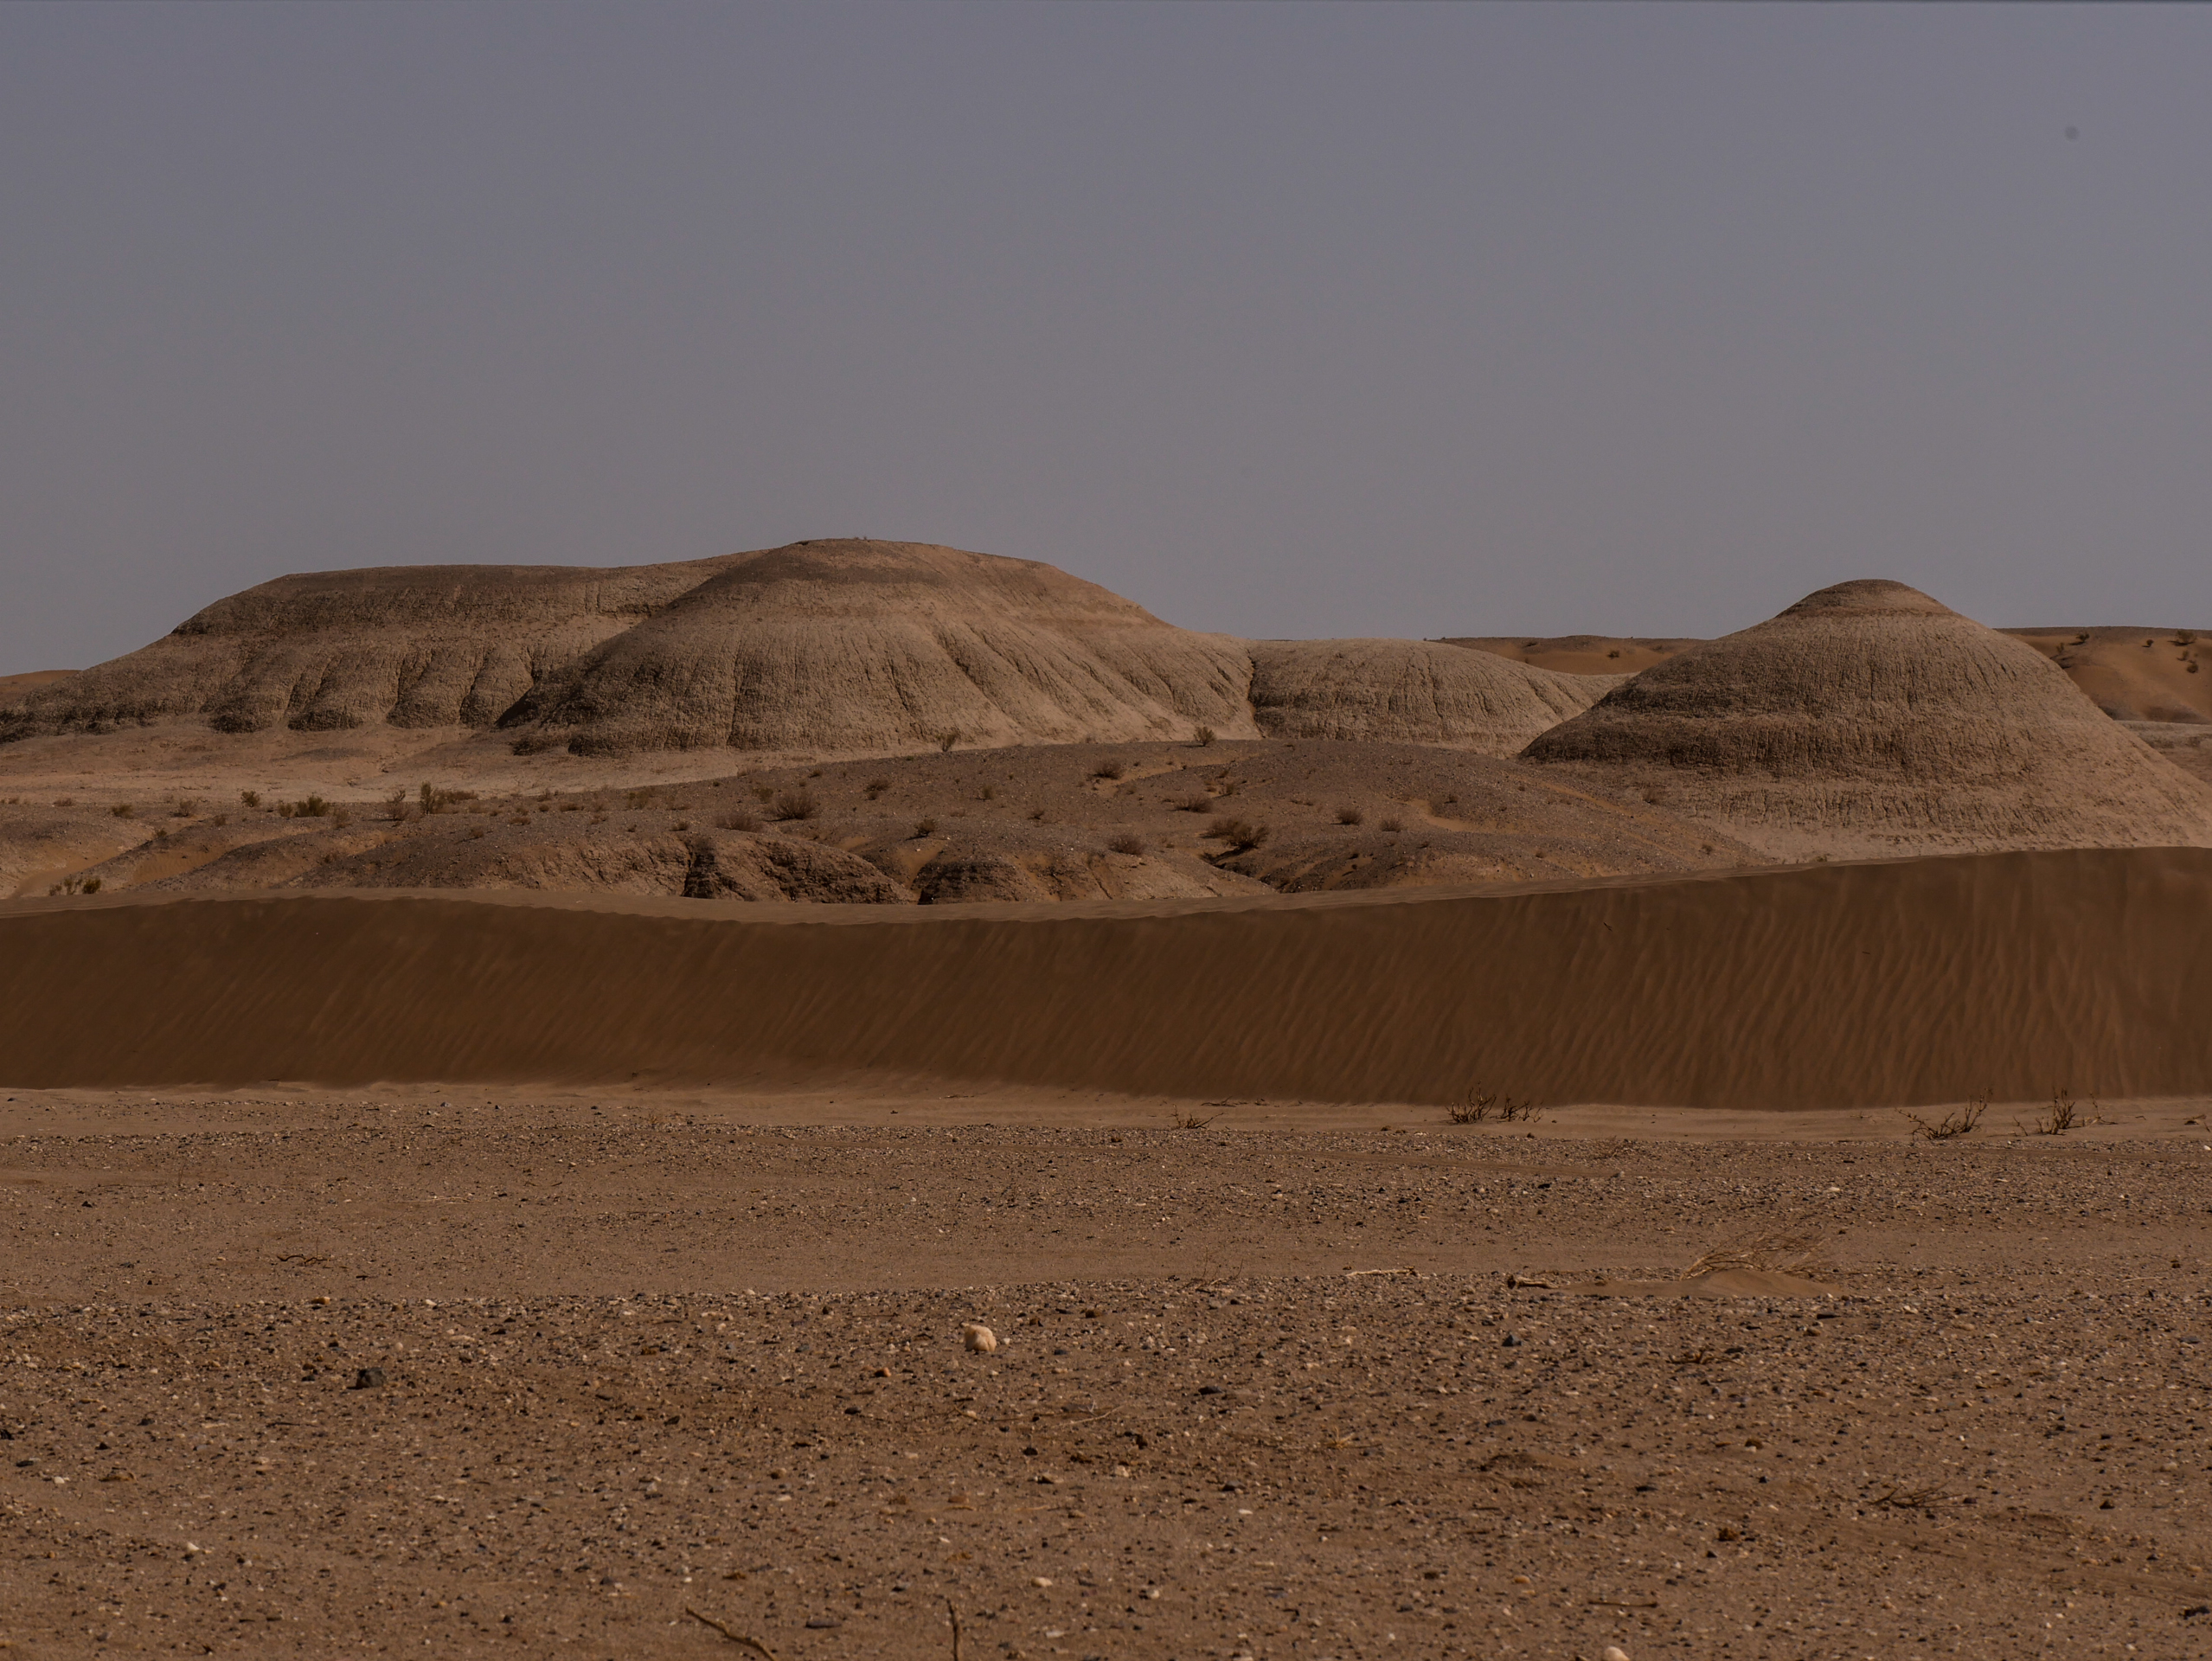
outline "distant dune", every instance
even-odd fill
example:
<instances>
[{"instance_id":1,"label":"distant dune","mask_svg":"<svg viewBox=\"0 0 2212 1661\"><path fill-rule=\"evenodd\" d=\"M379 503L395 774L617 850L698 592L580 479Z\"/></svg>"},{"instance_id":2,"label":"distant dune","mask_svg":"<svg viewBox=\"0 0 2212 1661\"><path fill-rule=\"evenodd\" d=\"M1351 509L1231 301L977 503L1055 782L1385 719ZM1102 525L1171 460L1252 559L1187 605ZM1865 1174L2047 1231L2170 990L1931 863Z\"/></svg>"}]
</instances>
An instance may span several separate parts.
<instances>
[{"instance_id":1,"label":"distant dune","mask_svg":"<svg viewBox=\"0 0 2212 1661\"><path fill-rule=\"evenodd\" d=\"M0 908L0 1081L18 1087L237 1081L739 1080L767 1072L922 1074L1179 1095L1446 1103L1477 1083L1545 1100L1805 1108L2089 1093L2153 1096L2212 1091L2212 850L2159 849L1970 856L1470 895L1442 891L1074 907L750 907L705 901L500 901L418 894L18 901Z\"/></svg>"},{"instance_id":2,"label":"distant dune","mask_svg":"<svg viewBox=\"0 0 2212 1661\"><path fill-rule=\"evenodd\" d=\"M2205 672L2204 663L2212 654L2202 632L2187 628L2102 627L2075 629L2054 628L2005 630L2049 656L2109 716L2128 722L2212 723L2212 673Z\"/></svg>"},{"instance_id":3,"label":"distant dune","mask_svg":"<svg viewBox=\"0 0 2212 1661\"><path fill-rule=\"evenodd\" d=\"M49 670L0 676L0 708L3 708L35 692L67 679L78 671Z\"/></svg>"}]
</instances>

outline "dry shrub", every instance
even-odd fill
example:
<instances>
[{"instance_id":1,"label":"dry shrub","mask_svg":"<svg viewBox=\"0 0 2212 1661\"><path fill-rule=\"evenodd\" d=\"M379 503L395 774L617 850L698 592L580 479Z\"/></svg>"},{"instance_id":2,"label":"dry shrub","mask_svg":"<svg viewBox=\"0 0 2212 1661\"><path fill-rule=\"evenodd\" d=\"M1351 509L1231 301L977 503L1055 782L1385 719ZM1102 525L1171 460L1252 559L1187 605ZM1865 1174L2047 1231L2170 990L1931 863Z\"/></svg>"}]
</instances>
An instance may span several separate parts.
<instances>
[{"instance_id":1,"label":"dry shrub","mask_svg":"<svg viewBox=\"0 0 2212 1661\"><path fill-rule=\"evenodd\" d=\"M1142 839L1133 835L1123 835L1112 838L1107 844L1112 851L1133 856L1144 855L1147 850L1147 846Z\"/></svg>"},{"instance_id":2,"label":"dry shrub","mask_svg":"<svg viewBox=\"0 0 2212 1661\"><path fill-rule=\"evenodd\" d=\"M1256 825L1242 818L1216 818L1202 834L1202 839L1217 840L1228 843L1229 853L1241 853L1265 843L1270 833L1269 827L1263 824Z\"/></svg>"},{"instance_id":3,"label":"dry shrub","mask_svg":"<svg viewBox=\"0 0 2212 1661\"><path fill-rule=\"evenodd\" d=\"M241 805L247 808L259 808L261 798L259 792L252 790L240 790L240 796Z\"/></svg>"},{"instance_id":4,"label":"dry shrub","mask_svg":"<svg viewBox=\"0 0 2212 1661\"><path fill-rule=\"evenodd\" d=\"M1215 730L1203 724L1194 727L1192 736L1193 744L1202 747L1210 747L1216 739Z\"/></svg>"},{"instance_id":5,"label":"dry shrub","mask_svg":"<svg viewBox=\"0 0 2212 1661\"><path fill-rule=\"evenodd\" d=\"M914 822L914 833L916 837L927 837L934 835L938 827L938 821L933 818L926 818Z\"/></svg>"},{"instance_id":6,"label":"dry shrub","mask_svg":"<svg viewBox=\"0 0 2212 1661\"><path fill-rule=\"evenodd\" d=\"M130 818L135 816L134 806L131 804L124 803L112 805L109 810L113 816L121 818Z\"/></svg>"},{"instance_id":7,"label":"dry shrub","mask_svg":"<svg viewBox=\"0 0 2212 1661\"><path fill-rule=\"evenodd\" d=\"M868 800L874 801L891 787L891 780L879 777L868 781L863 788Z\"/></svg>"},{"instance_id":8,"label":"dry shrub","mask_svg":"<svg viewBox=\"0 0 2212 1661\"><path fill-rule=\"evenodd\" d=\"M1388 833L1397 833L1401 831L1403 828L1401 820L1396 817L1388 817L1379 821L1378 827L1382 831Z\"/></svg>"},{"instance_id":9,"label":"dry shrub","mask_svg":"<svg viewBox=\"0 0 2212 1661\"><path fill-rule=\"evenodd\" d=\"M1336 823L1344 826L1357 826L1364 823L1364 811L1357 806L1347 805L1336 809Z\"/></svg>"},{"instance_id":10,"label":"dry shrub","mask_svg":"<svg viewBox=\"0 0 2212 1661\"><path fill-rule=\"evenodd\" d=\"M738 808L727 811L717 817L715 822L719 828L730 830L746 832L757 832L761 829L762 822L757 815L747 810Z\"/></svg>"},{"instance_id":11,"label":"dry shrub","mask_svg":"<svg viewBox=\"0 0 2212 1661\"><path fill-rule=\"evenodd\" d=\"M1095 780L1115 781L1122 778L1126 769L1124 763L1114 760L1107 760L1100 763L1093 769L1088 777Z\"/></svg>"},{"instance_id":12,"label":"dry shrub","mask_svg":"<svg viewBox=\"0 0 2212 1661\"><path fill-rule=\"evenodd\" d=\"M780 821L810 820L817 817L820 810L818 802L811 792L802 788L781 792L776 795L773 804L773 816Z\"/></svg>"},{"instance_id":13,"label":"dry shrub","mask_svg":"<svg viewBox=\"0 0 2212 1661\"><path fill-rule=\"evenodd\" d=\"M1211 812L1215 798L1207 794L1197 794L1171 800L1167 804L1173 811L1195 812Z\"/></svg>"},{"instance_id":14,"label":"dry shrub","mask_svg":"<svg viewBox=\"0 0 2212 1661\"><path fill-rule=\"evenodd\" d=\"M956 729L948 731L941 734L938 741L940 752L950 752L960 741L961 734Z\"/></svg>"},{"instance_id":15,"label":"dry shrub","mask_svg":"<svg viewBox=\"0 0 2212 1661\"><path fill-rule=\"evenodd\" d=\"M1913 1125L1915 1136L1929 1141L1940 1141L1973 1132L1985 1114L1989 1105L1984 1095L1933 1122L1908 1111L1901 1110L1901 1115Z\"/></svg>"},{"instance_id":16,"label":"dry shrub","mask_svg":"<svg viewBox=\"0 0 2212 1661\"><path fill-rule=\"evenodd\" d=\"M174 818L189 818L196 816L198 811L198 804L194 798L180 797L176 800L172 811Z\"/></svg>"},{"instance_id":17,"label":"dry shrub","mask_svg":"<svg viewBox=\"0 0 2212 1661\"><path fill-rule=\"evenodd\" d=\"M426 781L420 786L418 798L420 809L425 814L439 813L456 803L476 800L476 792L465 789L453 788L450 789L439 788Z\"/></svg>"},{"instance_id":18,"label":"dry shrub","mask_svg":"<svg viewBox=\"0 0 2212 1661\"><path fill-rule=\"evenodd\" d=\"M1819 1255L1828 1236L1821 1227L1807 1224L1776 1228L1715 1247L1701 1255L1683 1273L1685 1279L1734 1270L1746 1270L1807 1274L1833 1272Z\"/></svg>"},{"instance_id":19,"label":"dry shrub","mask_svg":"<svg viewBox=\"0 0 2212 1661\"><path fill-rule=\"evenodd\" d=\"M1459 1102L1447 1107L1447 1117L1452 1124L1482 1124L1494 1119L1504 1123L1533 1121L1537 1116L1535 1100L1521 1100L1504 1092L1487 1090L1480 1083L1470 1087Z\"/></svg>"},{"instance_id":20,"label":"dry shrub","mask_svg":"<svg viewBox=\"0 0 2212 1661\"><path fill-rule=\"evenodd\" d=\"M2100 1104L2093 1099L2088 1115L2082 1115L2069 1089L2055 1089L2049 1106L2027 1132L2038 1135L2063 1135L2074 1129L2102 1124L2103 1120L2098 1110Z\"/></svg>"}]
</instances>

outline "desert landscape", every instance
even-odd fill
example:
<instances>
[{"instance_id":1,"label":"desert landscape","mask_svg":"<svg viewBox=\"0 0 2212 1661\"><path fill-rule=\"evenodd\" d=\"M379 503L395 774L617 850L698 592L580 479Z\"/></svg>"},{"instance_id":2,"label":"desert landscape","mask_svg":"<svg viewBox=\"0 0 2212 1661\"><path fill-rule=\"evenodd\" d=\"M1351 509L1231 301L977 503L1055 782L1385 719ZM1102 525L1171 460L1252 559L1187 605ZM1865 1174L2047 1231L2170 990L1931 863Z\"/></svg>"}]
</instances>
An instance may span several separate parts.
<instances>
[{"instance_id":1,"label":"desert landscape","mask_svg":"<svg viewBox=\"0 0 2212 1661\"><path fill-rule=\"evenodd\" d=\"M0 677L0 1649L42 1657L171 1653L978 1658L1888 1657L2212 1654L2212 689L2187 626L1988 627L1901 581L1845 577L1765 619L1715 617L1713 635L1258 640L1183 629L1055 565L917 543L828 539L674 564L387 567L285 577L211 603L159 640L103 664Z\"/></svg>"}]
</instances>

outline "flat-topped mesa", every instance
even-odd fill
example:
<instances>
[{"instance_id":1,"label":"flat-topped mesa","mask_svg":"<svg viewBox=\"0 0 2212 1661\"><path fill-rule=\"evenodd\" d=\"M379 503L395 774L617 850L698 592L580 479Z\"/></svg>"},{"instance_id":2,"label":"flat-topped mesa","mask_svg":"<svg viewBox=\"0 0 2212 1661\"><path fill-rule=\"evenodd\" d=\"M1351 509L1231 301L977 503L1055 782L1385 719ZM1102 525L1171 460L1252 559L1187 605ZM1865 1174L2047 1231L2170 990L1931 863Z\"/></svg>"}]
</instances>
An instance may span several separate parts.
<instances>
[{"instance_id":1,"label":"flat-topped mesa","mask_svg":"<svg viewBox=\"0 0 2212 1661\"><path fill-rule=\"evenodd\" d=\"M1582 767L1713 824L1777 857L1901 853L1934 849L2212 844L2212 794L2102 714L2055 665L2029 645L1983 626L1901 582L1862 580L1823 589L1758 626L1688 649L1627 680L1585 712L1537 736L1523 753L1529 760Z\"/></svg>"},{"instance_id":2,"label":"flat-topped mesa","mask_svg":"<svg viewBox=\"0 0 2212 1661\"><path fill-rule=\"evenodd\" d=\"M381 721L402 728L488 727L546 672L630 627L693 587L727 561L713 559L625 568L450 566L381 568L286 575L215 602L157 642L34 692L0 713L0 741L57 732L89 731L198 715L219 731L337 730Z\"/></svg>"},{"instance_id":3,"label":"flat-topped mesa","mask_svg":"<svg viewBox=\"0 0 2212 1661\"><path fill-rule=\"evenodd\" d=\"M1129 601L1044 564L911 543L828 540L697 561L625 568L455 566L381 568L289 575L215 603L151 645L26 695L0 711L0 741L195 716L227 733L394 727L510 728L518 747L597 753L708 746L876 751L941 742L951 734L966 744L1183 736L1202 725L1225 736L1256 736L1247 698L1251 667L1240 642L1173 628Z\"/></svg>"},{"instance_id":4,"label":"flat-topped mesa","mask_svg":"<svg viewBox=\"0 0 2212 1661\"><path fill-rule=\"evenodd\" d=\"M1256 736L1246 698L1251 668L1238 641L1178 629L1105 589L1045 564L921 544L840 540L809 542L738 556L674 603L554 675L502 719L523 747L597 754L722 746L750 750L890 751L954 740L970 745L1181 737L1204 725L1223 736Z\"/></svg>"}]
</instances>

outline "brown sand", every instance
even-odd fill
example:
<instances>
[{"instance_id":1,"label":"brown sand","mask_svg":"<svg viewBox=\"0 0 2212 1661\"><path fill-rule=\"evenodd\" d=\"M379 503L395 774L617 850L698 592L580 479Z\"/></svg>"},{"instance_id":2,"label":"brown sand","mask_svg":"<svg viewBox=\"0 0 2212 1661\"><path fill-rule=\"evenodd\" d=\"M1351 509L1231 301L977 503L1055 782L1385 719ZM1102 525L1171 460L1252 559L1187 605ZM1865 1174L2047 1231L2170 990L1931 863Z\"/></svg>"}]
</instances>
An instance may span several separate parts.
<instances>
[{"instance_id":1,"label":"brown sand","mask_svg":"<svg viewBox=\"0 0 2212 1661\"><path fill-rule=\"evenodd\" d=\"M2089 629L2022 629L2007 631L2051 657L2106 714L2120 721L2212 723L2212 673L2204 672L2204 659L2212 656L2207 633L2193 630L2106 626Z\"/></svg>"},{"instance_id":2,"label":"brown sand","mask_svg":"<svg viewBox=\"0 0 2212 1661\"><path fill-rule=\"evenodd\" d=\"M1445 1103L1478 1083L1539 1100L1803 1107L1952 1101L1976 1093L2164 1095L2212 1088L2212 850L2142 849L1969 856L1486 892L1445 890L1053 907L775 907L710 901L467 899L423 893L16 901L0 910L0 1061L10 1084L36 1086L268 1079L694 1080L860 1070L1171 1094Z\"/></svg>"},{"instance_id":3,"label":"brown sand","mask_svg":"<svg viewBox=\"0 0 2212 1661\"><path fill-rule=\"evenodd\" d=\"M1399 1129L1249 1128L1232 1106L1203 1132L1170 1129L1169 1102L760 1096L305 1090L226 1094L13 1093L0 1118L0 1643L38 1658L152 1653L715 1656L747 1654L696 1613L789 1660L939 1661L998 1658L1628 1656L1661 1658L2202 1653L2212 1595L2205 1106L2131 1103L2100 1132L1917 1144L1891 1113L1801 1139L1807 1116L1669 1115L1671 1140L1559 1124L1454 1128L1433 1109ZM995 1355L962 1350L969 1321L993 1328Z\"/></svg>"}]
</instances>

